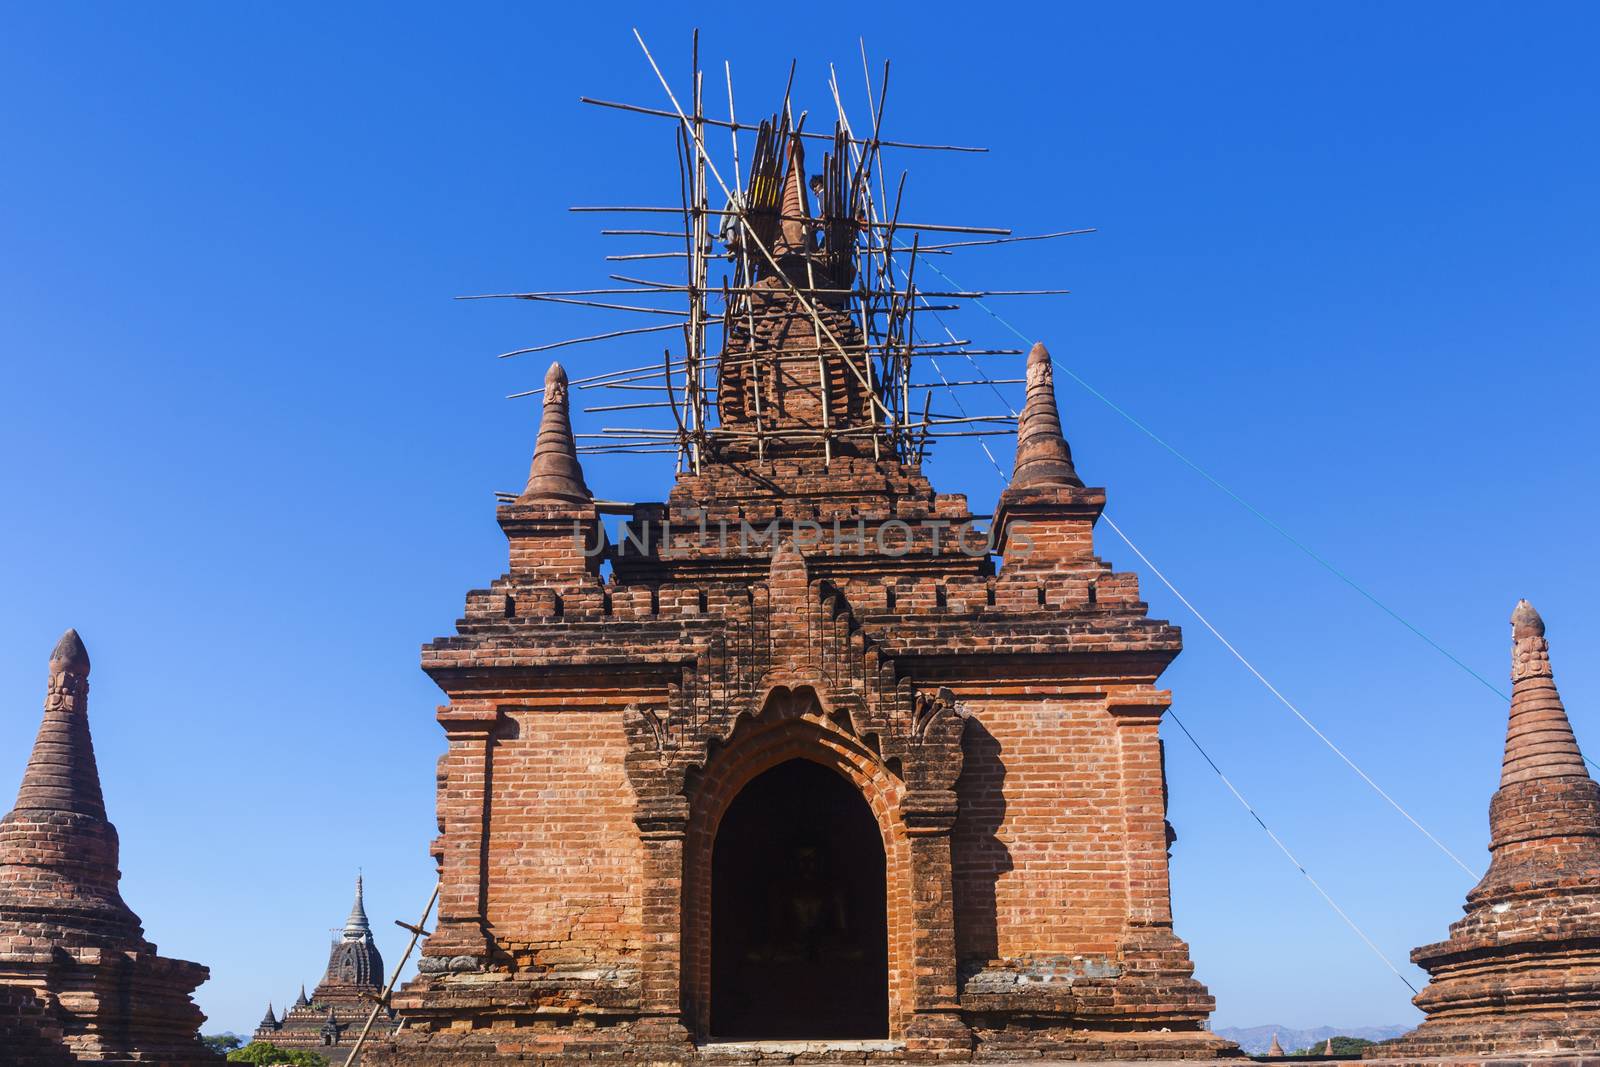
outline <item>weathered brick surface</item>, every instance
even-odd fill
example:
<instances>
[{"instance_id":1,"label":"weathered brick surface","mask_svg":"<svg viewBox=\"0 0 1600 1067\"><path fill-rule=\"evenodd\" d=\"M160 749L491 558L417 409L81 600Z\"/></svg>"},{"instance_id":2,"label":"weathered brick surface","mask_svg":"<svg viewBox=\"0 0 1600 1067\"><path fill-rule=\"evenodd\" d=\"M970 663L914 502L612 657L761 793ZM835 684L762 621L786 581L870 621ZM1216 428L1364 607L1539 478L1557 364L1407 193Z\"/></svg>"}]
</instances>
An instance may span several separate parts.
<instances>
[{"instance_id":1,"label":"weathered brick surface","mask_svg":"<svg viewBox=\"0 0 1600 1067\"><path fill-rule=\"evenodd\" d=\"M64 1041L64 1033L55 1013L40 1000L34 989L28 986L0 984L0 1062L15 1064L31 1064L37 1067L65 1067L74 1061Z\"/></svg>"},{"instance_id":2,"label":"weathered brick surface","mask_svg":"<svg viewBox=\"0 0 1600 1067\"><path fill-rule=\"evenodd\" d=\"M636 958L643 935L642 906L637 890L642 878L644 850L632 820L633 802L624 765L626 739L621 716L543 700L510 713L494 743L494 800L489 813L486 916L519 969L581 966Z\"/></svg>"},{"instance_id":3,"label":"weathered brick surface","mask_svg":"<svg viewBox=\"0 0 1600 1067\"><path fill-rule=\"evenodd\" d=\"M0 1005L0 1048L9 1012L20 1043L56 1044L80 1060L115 1063L134 1061L183 1067L221 1062L199 1044L197 1034L204 1017L189 996L209 973L203 965L161 957L118 892L118 839L105 811L88 723L89 657L75 631L68 631L51 654L44 718L13 809L0 822L0 990L8 993Z\"/></svg>"},{"instance_id":4,"label":"weathered brick surface","mask_svg":"<svg viewBox=\"0 0 1600 1067\"><path fill-rule=\"evenodd\" d=\"M723 426L781 429L765 450L729 446L680 476L664 502L639 504L616 544L607 546L566 430L564 375L552 370L528 489L498 513L511 545L508 573L469 597L455 634L425 646L422 664L450 699L438 712L447 746L437 769L441 911L415 979L395 999L406 1024L379 1056L395 1063L605 1060L676 1062L707 1055L712 1022L712 858L721 816L757 775L797 757L833 769L859 792L880 828L886 872L888 1047L816 1053L823 1059L1203 1058L1230 1047L1202 1028L1213 1004L1171 928L1159 722L1170 698L1155 682L1181 647L1177 629L1147 617L1135 580L1094 556L1093 530L1106 496L1078 480L1062 434L1044 349L1030 356L1024 449L994 521L994 546L961 495L937 494L920 469L866 436L822 446L823 409L859 415L867 401L842 363L818 360L810 315L774 284L757 321L730 333L741 356L719 382ZM802 279L809 239L798 232L784 256ZM849 322L819 299L831 327L850 341Z\"/></svg>"},{"instance_id":5,"label":"weathered brick surface","mask_svg":"<svg viewBox=\"0 0 1600 1067\"><path fill-rule=\"evenodd\" d=\"M1529 1056L1588 1052L1600 1059L1600 789L1590 777L1554 683L1542 618L1523 600L1513 614L1513 690L1501 784L1490 803L1491 866L1481 882L1468 894L1464 917L1451 926L1448 940L1415 949L1411 959L1430 973L1432 981L1414 1000L1428 1016L1418 1029L1373 1051L1380 1056Z\"/></svg>"}]
</instances>

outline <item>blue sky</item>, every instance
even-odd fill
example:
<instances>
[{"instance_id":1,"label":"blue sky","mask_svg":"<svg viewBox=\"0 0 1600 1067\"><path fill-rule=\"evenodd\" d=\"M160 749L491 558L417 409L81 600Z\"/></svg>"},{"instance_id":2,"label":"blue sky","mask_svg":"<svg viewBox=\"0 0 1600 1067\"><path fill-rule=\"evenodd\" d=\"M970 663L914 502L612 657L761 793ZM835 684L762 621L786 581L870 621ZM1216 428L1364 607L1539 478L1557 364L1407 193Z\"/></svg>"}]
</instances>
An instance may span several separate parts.
<instances>
[{"instance_id":1,"label":"blue sky","mask_svg":"<svg viewBox=\"0 0 1600 1067\"><path fill-rule=\"evenodd\" d=\"M108 802L123 839L123 891L163 951L212 966L199 998L215 1029L244 1029L320 973L359 865L390 956L429 892L437 691L417 667L419 643L450 630L465 596L505 567L492 492L521 486L537 408L503 395L539 384L545 364L492 358L508 349L615 327L603 312L450 299L460 293L604 285L602 221L564 209L588 201L673 202L676 176L668 126L578 105L579 94L660 105L661 93L627 30L638 24L682 85L694 15L594 6L10 5L0 40L0 359L0 491L8 519L0 528L0 788L9 802L37 725L47 653L65 626L79 627L94 657L93 723ZM828 115L827 62L839 64L851 108L864 111L856 38L895 63L886 128L896 137L989 145L988 156L891 156L910 171L906 214L1040 232L1093 225L1096 235L959 254L940 265L965 286L1072 288L1073 296L996 305L1030 337L1497 684L1507 678L1510 607L1528 595L1547 617L1559 679L1581 741L1600 757L1594 418L1600 228L1594 10L1580 5L1030 5L826 8L705 11L706 67L731 59L742 112L773 109L794 56L799 105ZM1506 709L1487 691L1063 376L1057 385L1079 467L1129 535L1261 670L1456 853L1481 868ZM1471 882L1309 735L1103 527L1100 554L1140 574L1154 613L1185 626L1188 649L1167 676L1183 719L1299 857L1392 960L1443 936ZM1357 1025L1411 1020L1407 991L1304 883L1176 731L1168 731L1176 920L1219 1004L1216 1024ZM982 451L962 444L930 465L936 484L987 512L1000 485ZM590 459L588 482L609 499L660 499L667 463ZM575 349L572 374L637 363L637 345ZM980 312L963 313L961 332L1000 347L1011 338Z\"/></svg>"}]
</instances>

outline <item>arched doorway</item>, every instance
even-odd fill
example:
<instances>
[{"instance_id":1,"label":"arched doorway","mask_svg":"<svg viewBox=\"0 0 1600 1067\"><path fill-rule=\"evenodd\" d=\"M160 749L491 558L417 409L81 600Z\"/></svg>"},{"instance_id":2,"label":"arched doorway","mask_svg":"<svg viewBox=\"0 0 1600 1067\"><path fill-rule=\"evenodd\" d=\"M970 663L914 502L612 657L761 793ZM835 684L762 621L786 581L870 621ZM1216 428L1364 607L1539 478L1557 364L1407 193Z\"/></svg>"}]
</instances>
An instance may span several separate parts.
<instances>
[{"instance_id":1,"label":"arched doorway","mask_svg":"<svg viewBox=\"0 0 1600 1067\"><path fill-rule=\"evenodd\" d=\"M872 810L857 789L835 770L798 758L778 765L753 778L730 803L718 827L712 854L711 935L711 1034L723 1039L880 1038L888 1036L888 963L886 862L881 832Z\"/></svg>"}]
</instances>

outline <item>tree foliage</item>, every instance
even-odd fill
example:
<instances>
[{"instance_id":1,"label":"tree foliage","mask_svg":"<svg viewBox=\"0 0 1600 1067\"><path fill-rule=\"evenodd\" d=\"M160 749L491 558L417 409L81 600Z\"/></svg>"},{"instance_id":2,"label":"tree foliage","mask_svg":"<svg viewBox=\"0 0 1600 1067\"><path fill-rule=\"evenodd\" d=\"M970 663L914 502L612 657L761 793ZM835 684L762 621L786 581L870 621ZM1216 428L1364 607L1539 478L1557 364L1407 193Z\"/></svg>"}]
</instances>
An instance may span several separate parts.
<instances>
[{"instance_id":1,"label":"tree foliage","mask_svg":"<svg viewBox=\"0 0 1600 1067\"><path fill-rule=\"evenodd\" d=\"M249 1044L228 1054L227 1058L229 1062L263 1065L289 1065L293 1067L327 1067L329 1061L321 1055L308 1051L282 1048L267 1042L254 1041Z\"/></svg>"},{"instance_id":2,"label":"tree foliage","mask_svg":"<svg viewBox=\"0 0 1600 1067\"><path fill-rule=\"evenodd\" d=\"M1331 1038L1333 1055L1350 1055L1359 1054L1364 1050L1375 1045L1373 1041L1355 1037L1335 1036ZM1312 1045L1291 1054L1295 1056L1313 1056L1325 1054L1326 1042L1317 1042Z\"/></svg>"},{"instance_id":3,"label":"tree foliage","mask_svg":"<svg viewBox=\"0 0 1600 1067\"><path fill-rule=\"evenodd\" d=\"M219 1053L226 1053L240 1048L243 1044L242 1038L230 1032L220 1034L202 1035L200 1041L209 1050Z\"/></svg>"}]
</instances>

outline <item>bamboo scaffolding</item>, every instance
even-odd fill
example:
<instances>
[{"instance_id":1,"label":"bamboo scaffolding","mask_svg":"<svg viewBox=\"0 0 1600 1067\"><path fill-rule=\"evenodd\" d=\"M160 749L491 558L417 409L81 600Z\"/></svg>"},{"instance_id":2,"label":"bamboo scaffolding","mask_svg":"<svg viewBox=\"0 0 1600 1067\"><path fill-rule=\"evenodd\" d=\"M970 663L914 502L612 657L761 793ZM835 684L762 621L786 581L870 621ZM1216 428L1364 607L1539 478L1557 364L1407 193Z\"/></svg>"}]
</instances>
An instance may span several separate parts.
<instances>
[{"instance_id":1,"label":"bamboo scaffolding","mask_svg":"<svg viewBox=\"0 0 1600 1067\"><path fill-rule=\"evenodd\" d=\"M1010 236L1013 232L1007 228L983 227L964 225L904 222L898 225L902 229L935 232L999 236ZM680 209L667 206L629 205L578 205L567 208L572 213L645 213L668 214L678 213ZM709 215L739 217L742 213L735 209L707 209ZM780 221L806 221L803 216L778 215ZM881 223L873 228L884 228Z\"/></svg>"},{"instance_id":2,"label":"bamboo scaffolding","mask_svg":"<svg viewBox=\"0 0 1600 1067\"><path fill-rule=\"evenodd\" d=\"M889 185L883 149L901 147L971 151L961 146L915 145L883 138L891 65L875 86L863 40L861 58L869 123L858 129L850 121L838 72L830 63L825 86L837 112L832 131L811 130L793 98L796 65L792 64L779 110L756 124L738 120L730 64L724 61L727 119L707 115L697 32L691 36L689 89L680 100L640 33L635 37L672 110L585 99L588 103L675 120L681 203L676 207L648 205L573 206L573 213L679 214L679 229L652 228L652 221L603 228L601 236L645 238L646 243L605 255L606 262L684 261L683 274L673 281L609 274L613 287L469 295L458 299L520 299L672 319L658 324L560 340L502 354L501 358L647 333L682 330L682 355L665 348L659 361L573 379L577 388L620 390L624 395L582 408L585 414L669 412L670 426L603 426L598 433L575 434L581 454L677 454L679 470L699 471L704 449L737 444L765 460L772 442L819 441L824 464L835 459L837 441L860 441L875 459L885 445L899 460L919 463L939 440L1014 433L1015 416L947 413L931 411L932 391L1024 385L1023 377L990 377L976 358L1021 355L1020 348L975 348L971 339L958 339L942 317L989 297L1067 295L1068 289L922 290L916 282L918 258L977 247L1039 241L1094 232L1088 228L1022 235L1005 228L902 221L907 175ZM768 364L814 360L819 408L805 421L788 412L781 427L769 419L773 375L793 376ZM790 146L809 141L831 142L795 215L783 209ZM976 372L951 381L934 363L940 382L912 380L918 359L966 358ZM708 134L725 128L733 167L731 190L707 145ZM742 395L743 425L718 426L719 404ZM631 303L636 297L683 295L682 309ZM792 347L783 319L811 323L809 337ZM919 311L935 315L945 337L923 339ZM758 328L777 329L781 347L757 349ZM676 250L651 245L661 237L683 242ZM740 133L754 133L754 151L748 155ZM913 405L915 391L923 392L920 417ZM713 182L724 200L711 207ZM778 241L785 223L791 224L789 241ZM798 220L805 240L791 236ZM543 395L533 388L510 396Z\"/></svg>"},{"instance_id":3,"label":"bamboo scaffolding","mask_svg":"<svg viewBox=\"0 0 1600 1067\"><path fill-rule=\"evenodd\" d=\"M581 103L659 117L679 118L674 112L637 105L585 97L579 97ZM989 149L981 147L954 145L925 144L895 141L881 141L883 147L917 150L947 151L969 153L987 153ZM735 131L754 131L757 127L746 124L706 118L705 124ZM816 139L830 139L824 134L808 134L804 136Z\"/></svg>"},{"instance_id":4,"label":"bamboo scaffolding","mask_svg":"<svg viewBox=\"0 0 1600 1067\"><path fill-rule=\"evenodd\" d=\"M817 329L837 346L838 340L822 320L814 305L784 274L770 250L757 237L742 208L736 213L740 226L771 267L775 277L784 281L785 287L810 315ZM639 32L635 28L634 35L683 124L687 127L689 123L676 97ZM695 129L695 149L721 187L725 196L731 196L731 192L712 161L708 157L699 129ZM869 391L868 398L871 403L883 406L876 394ZM854 364L846 358L844 364L859 376ZM824 413L828 407L824 400Z\"/></svg>"}]
</instances>

